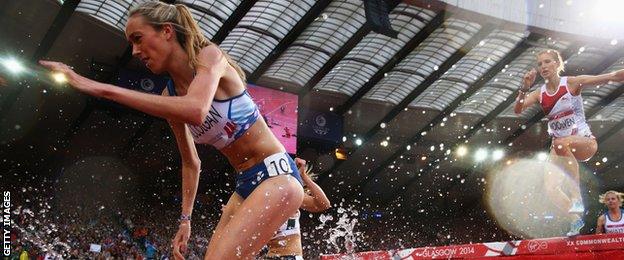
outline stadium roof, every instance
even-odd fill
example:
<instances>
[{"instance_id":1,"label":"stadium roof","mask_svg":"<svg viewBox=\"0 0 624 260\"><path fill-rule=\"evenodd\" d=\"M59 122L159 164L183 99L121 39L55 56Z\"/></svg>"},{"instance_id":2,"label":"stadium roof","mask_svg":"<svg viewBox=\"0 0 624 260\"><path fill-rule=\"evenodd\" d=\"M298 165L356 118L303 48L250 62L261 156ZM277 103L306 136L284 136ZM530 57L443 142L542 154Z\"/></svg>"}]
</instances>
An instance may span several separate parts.
<instances>
[{"instance_id":1,"label":"stadium roof","mask_svg":"<svg viewBox=\"0 0 624 260\"><path fill-rule=\"evenodd\" d=\"M472 204L483 189L485 170L492 162L475 163L472 156L477 148L502 149L509 156L548 150L549 139L539 108L535 107L519 115L513 113L512 106L524 72L535 66L535 53L548 48L562 51L566 64L565 75L596 74L624 68L624 51L622 45L528 27L450 7L439 1L406 1L391 5L390 20L393 28L400 33L396 39L372 32L366 22L363 0L258 0L180 0L191 9L205 36L220 44L245 70L251 83L297 94L300 98L300 107L332 112L343 116L345 141L342 145L350 154L344 162L334 158L333 151L318 155L305 146L311 140L299 140L301 153L317 163L321 187L334 187L327 192L330 197L358 198L374 205L416 205L425 199L445 194ZM13 50L35 60L45 56L74 64L77 70L94 78L105 81L120 68L141 68L139 62L131 59L128 45L122 34L128 10L136 1L83 0L79 1L23 0L0 3L4 51ZM32 116L42 118L37 124L45 126L40 132L47 140L35 140L42 147L68 147L72 143L93 144L89 140L95 131L110 142L96 145L91 149L120 154L141 161L138 150L152 151L176 147L157 143L166 123L116 107L106 106L77 94L48 95L25 88L21 90L7 89L1 97L3 124L11 126L11 116ZM607 185L624 186L617 164L623 160L624 90L621 84L608 84L583 90L585 112L599 143L599 153L588 163L589 171L597 171ZM149 153L150 159L142 165L148 168L161 161L168 161L171 153ZM13 142L25 134L10 126L5 144ZM464 157L455 156L459 144L468 147L468 154ZM33 104L39 104L36 111L30 114L22 111L33 109ZM114 118L115 123L106 125L103 118ZM353 144L356 137L364 141L360 146ZM122 115L110 111L125 111Z\"/></svg>"}]
</instances>

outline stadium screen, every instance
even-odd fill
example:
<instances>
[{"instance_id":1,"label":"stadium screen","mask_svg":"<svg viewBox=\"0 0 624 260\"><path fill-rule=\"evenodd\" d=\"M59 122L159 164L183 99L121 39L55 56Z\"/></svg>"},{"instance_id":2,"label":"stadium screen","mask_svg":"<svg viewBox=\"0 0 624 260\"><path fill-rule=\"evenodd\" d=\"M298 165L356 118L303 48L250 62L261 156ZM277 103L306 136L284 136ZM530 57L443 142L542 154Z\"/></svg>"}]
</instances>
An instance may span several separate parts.
<instances>
[{"instance_id":1,"label":"stadium screen","mask_svg":"<svg viewBox=\"0 0 624 260\"><path fill-rule=\"evenodd\" d=\"M249 84L248 90L253 99L258 106L261 113L267 124L274 134L283 145L288 153L292 154L296 154L297 138L298 101L298 96L294 94L254 85Z\"/></svg>"}]
</instances>

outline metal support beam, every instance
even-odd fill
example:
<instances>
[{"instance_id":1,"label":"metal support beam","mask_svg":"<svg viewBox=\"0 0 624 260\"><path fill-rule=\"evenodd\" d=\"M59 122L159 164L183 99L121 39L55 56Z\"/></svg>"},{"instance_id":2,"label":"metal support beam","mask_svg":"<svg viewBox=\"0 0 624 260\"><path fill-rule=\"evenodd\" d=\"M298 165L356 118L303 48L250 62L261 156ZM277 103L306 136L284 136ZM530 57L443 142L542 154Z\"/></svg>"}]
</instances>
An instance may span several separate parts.
<instances>
[{"instance_id":1,"label":"metal support beam","mask_svg":"<svg viewBox=\"0 0 624 260\"><path fill-rule=\"evenodd\" d=\"M513 49L500 61L486 72L479 80L469 87L467 91L457 98L443 111L436 116L431 122L417 133L428 132L441 122L461 105L466 100L480 90L483 85L484 85L497 75L497 73L523 53L530 47L529 42L537 40L538 36L534 34L531 34L521 42ZM359 186L360 192L367 185L370 180L374 179L375 175L368 175L369 178L365 178ZM413 143L419 142L423 137L422 135L418 134L412 139ZM411 181L418 178L414 177ZM401 154L405 151L401 150ZM396 159L395 157L390 163Z\"/></svg>"},{"instance_id":2,"label":"metal support beam","mask_svg":"<svg viewBox=\"0 0 624 260\"><path fill-rule=\"evenodd\" d=\"M396 106L372 129L366 133L364 140L367 140L375 134L379 132L381 122L388 122L398 115L402 111L419 95L423 92L446 72L470 50L477 45L481 38L490 33L493 29L492 25L485 26L467 42L450 56L439 68L431 74L417 87ZM370 173L364 180L376 175L385 167L391 163L403 153L403 150L399 149L388 159ZM329 174L337 169L343 162L337 160L331 168L324 172L319 177L319 182L324 180ZM416 136L410 139L415 139L420 137L420 134Z\"/></svg>"},{"instance_id":3,"label":"metal support beam","mask_svg":"<svg viewBox=\"0 0 624 260\"><path fill-rule=\"evenodd\" d=\"M445 20L445 15L447 15L445 11L441 11L422 29L411 39L382 67L360 88L343 104L336 109L336 113L344 115L367 93L378 83L383 79L385 74L389 72L406 57L419 45L433 33Z\"/></svg>"},{"instance_id":4,"label":"metal support beam","mask_svg":"<svg viewBox=\"0 0 624 260\"><path fill-rule=\"evenodd\" d=\"M39 45L34 54L31 58L31 62L35 63L47 54L62 31L65 27L81 0L67 0L63 2L60 10L53 21ZM0 110L0 118L4 118L15 103L22 92L24 88L15 88L17 89L12 89L5 100Z\"/></svg>"},{"instance_id":5,"label":"metal support beam","mask_svg":"<svg viewBox=\"0 0 624 260\"><path fill-rule=\"evenodd\" d=\"M262 62L256 69L248 78L249 82L254 83L261 77L264 73L279 57L299 36L327 7L331 2L331 0L318 0L306 13L288 33L278 44L269 55Z\"/></svg>"},{"instance_id":6,"label":"metal support beam","mask_svg":"<svg viewBox=\"0 0 624 260\"><path fill-rule=\"evenodd\" d=\"M230 16L228 18L221 27L215 34L213 38L212 37L212 42L219 44L224 40L231 30L233 30L236 26L242 19L245 15L255 4L258 0L243 0Z\"/></svg>"},{"instance_id":7,"label":"metal support beam","mask_svg":"<svg viewBox=\"0 0 624 260\"><path fill-rule=\"evenodd\" d=\"M303 99L337 64L369 33L371 32L371 28L368 23L364 23L346 43L323 65L319 71L315 73L313 77L302 87L299 93L299 100ZM388 6L390 10L394 9L399 3L392 3Z\"/></svg>"},{"instance_id":8,"label":"metal support beam","mask_svg":"<svg viewBox=\"0 0 624 260\"><path fill-rule=\"evenodd\" d=\"M72 137L76 134L83 122L85 122L88 118L91 113L96 110L96 106L99 102L96 97L87 96L87 103L80 116L75 120L71 123L70 128L65 134L63 138L60 142L66 145L61 147L62 149L66 149ZM111 83L114 77L114 75L118 75L119 68L126 66L132 58L132 47L128 46L122 55L119 59L115 67L117 71L113 73L104 80L104 82Z\"/></svg>"},{"instance_id":9,"label":"metal support beam","mask_svg":"<svg viewBox=\"0 0 624 260\"><path fill-rule=\"evenodd\" d=\"M304 86L302 86L298 94L300 100L304 98L330 71L361 41L371 30L369 26L366 23L356 31L352 37L343 45L340 48L310 79Z\"/></svg>"},{"instance_id":10,"label":"metal support beam","mask_svg":"<svg viewBox=\"0 0 624 260\"><path fill-rule=\"evenodd\" d=\"M32 61L37 61L46 55L52 47L54 43L64 28L75 11L81 0L67 0L62 3L61 9L50 26L44 37L32 58Z\"/></svg>"},{"instance_id":11,"label":"metal support beam","mask_svg":"<svg viewBox=\"0 0 624 260\"><path fill-rule=\"evenodd\" d=\"M359 99L379 82L383 78L384 74L390 71L408 55L434 31L445 21L445 15L449 15L445 11L441 11L417 34L389 61L366 83L351 97L342 105L337 110L336 114L346 114ZM434 82L436 78L430 77L435 74L439 76L443 74L436 71L409 94L396 106L378 123L363 136L363 140L367 140L379 131L381 122L388 122L397 115L418 95L423 92L420 88L425 83L429 85ZM339 160L334 163L330 169L320 174L319 181L324 180L329 174L337 169L345 161ZM359 147L355 147L352 153L356 151ZM450 64L447 69L453 64Z\"/></svg>"}]
</instances>

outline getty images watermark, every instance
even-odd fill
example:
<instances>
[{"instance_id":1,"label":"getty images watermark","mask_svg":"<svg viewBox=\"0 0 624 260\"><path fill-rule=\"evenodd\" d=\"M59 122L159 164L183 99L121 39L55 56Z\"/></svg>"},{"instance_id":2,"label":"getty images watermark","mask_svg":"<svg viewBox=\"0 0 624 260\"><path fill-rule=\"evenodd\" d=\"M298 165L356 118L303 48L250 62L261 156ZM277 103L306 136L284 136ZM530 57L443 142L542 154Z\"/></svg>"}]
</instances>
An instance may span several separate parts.
<instances>
[{"instance_id":1,"label":"getty images watermark","mask_svg":"<svg viewBox=\"0 0 624 260\"><path fill-rule=\"evenodd\" d=\"M2 233L3 239L2 254L6 257L10 256L11 252L11 239L10 241L11 234L11 230L10 223L11 225L10 212L11 203L10 200L10 191L4 191L2 195L3 195L2 208L2 215L1 219L2 223Z\"/></svg>"}]
</instances>

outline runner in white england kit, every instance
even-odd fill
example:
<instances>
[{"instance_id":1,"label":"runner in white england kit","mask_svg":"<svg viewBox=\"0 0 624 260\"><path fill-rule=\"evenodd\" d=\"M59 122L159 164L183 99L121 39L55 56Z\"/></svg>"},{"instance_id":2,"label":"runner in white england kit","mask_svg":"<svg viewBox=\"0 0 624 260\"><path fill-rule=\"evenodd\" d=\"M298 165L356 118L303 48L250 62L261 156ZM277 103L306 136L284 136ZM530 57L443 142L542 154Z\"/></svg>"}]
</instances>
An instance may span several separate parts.
<instances>
[{"instance_id":1,"label":"runner in white england kit","mask_svg":"<svg viewBox=\"0 0 624 260\"><path fill-rule=\"evenodd\" d=\"M575 182L575 187L563 187L561 176L554 174L544 174L544 182L549 199L562 211L567 211L570 215L572 222L571 229L568 235L577 235L584 224L581 216L584 211L584 207L581 199L579 166L578 161L587 161L597 152L597 142L590 129L585 119L581 94L582 88L613 82L624 82L624 69L605 74L594 76L583 75L579 76L560 77L560 73L564 68L563 60L559 52L555 50L545 50L537 53L537 60L539 73L545 82L539 90L529 91L535 80L538 70L533 69L524 76L522 85L513 111L518 114L532 105L539 103L548 118L548 133L553 138L550 150L551 160L561 166L565 171Z\"/></svg>"},{"instance_id":2,"label":"runner in white england kit","mask_svg":"<svg viewBox=\"0 0 624 260\"><path fill-rule=\"evenodd\" d=\"M585 119L585 115L583 105L583 100L581 95L572 95L568 88L567 77L561 77L557 91L551 95L548 91L544 83L540 90L540 104L548 119L548 129L549 135L555 138L565 137L573 135L595 138L592 134L590 128Z\"/></svg>"}]
</instances>

